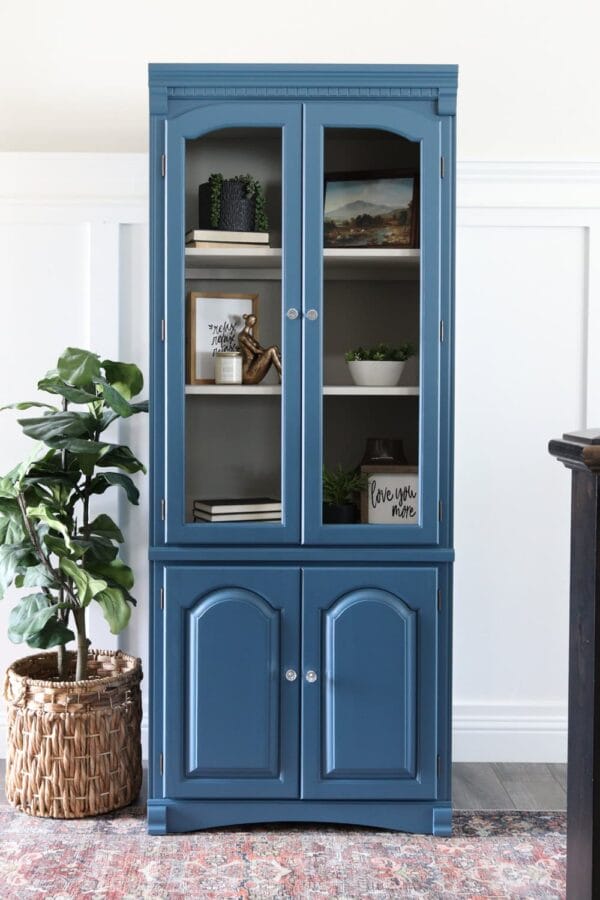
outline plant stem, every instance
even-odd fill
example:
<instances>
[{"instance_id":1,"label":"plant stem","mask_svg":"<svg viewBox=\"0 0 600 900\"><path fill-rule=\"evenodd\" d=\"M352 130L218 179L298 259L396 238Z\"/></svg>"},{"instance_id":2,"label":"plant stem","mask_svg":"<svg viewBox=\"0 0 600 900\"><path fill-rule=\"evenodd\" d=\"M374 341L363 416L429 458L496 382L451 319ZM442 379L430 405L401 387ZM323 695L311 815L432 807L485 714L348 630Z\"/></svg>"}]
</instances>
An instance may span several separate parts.
<instances>
[{"instance_id":1,"label":"plant stem","mask_svg":"<svg viewBox=\"0 0 600 900\"><path fill-rule=\"evenodd\" d=\"M64 644L57 646L57 673L59 678L64 681L66 678L66 649Z\"/></svg>"},{"instance_id":2,"label":"plant stem","mask_svg":"<svg viewBox=\"0 0 600 900\"><path fill-rule=\"evenodd\" d=\"M76 627L77 649L77 656L75 680L78 681L87 679L87 667L88 645L86 633L85 610L80 607L73 612Z\"/></svg>"},{"instance_id":3,"label":"plant stem","mask_svg":"<svg viewBox=\"0 0 600 900\"><path fill-rule=\"evenodd\" d=\"M18 493L17 500L20 509L26 530L36 555L46 570L53 580L58 582L65 591L70 602L78 607L79 605L78 599L66 584L61 572L53 568L48 557L45 553L40 543L38 535L27 514L26 502L23 493Z\"/></svg>"}]
</instances>

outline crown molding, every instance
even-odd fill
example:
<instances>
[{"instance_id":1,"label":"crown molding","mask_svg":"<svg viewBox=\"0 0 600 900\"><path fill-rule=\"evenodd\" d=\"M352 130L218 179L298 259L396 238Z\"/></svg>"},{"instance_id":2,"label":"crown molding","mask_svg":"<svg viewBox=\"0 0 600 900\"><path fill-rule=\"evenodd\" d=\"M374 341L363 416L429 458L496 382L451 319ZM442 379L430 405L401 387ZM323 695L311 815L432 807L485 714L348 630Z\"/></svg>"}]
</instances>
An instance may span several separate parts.
<instances>
[{"instance_id":1,"label":"crown molding","mask_svg":"<svg viewBox=\"0 0 600 900\"><path fill-rule=\"evenodd\" d=\"M165 105L171 100L208 99L248 99L297 100L320 99L349 100L393 99L437 101L439 115L455 116L458 67L451 65L268 65L150 64L149 76L151 111L153 115L165 115Z\"/></svg>"}]
</instances>

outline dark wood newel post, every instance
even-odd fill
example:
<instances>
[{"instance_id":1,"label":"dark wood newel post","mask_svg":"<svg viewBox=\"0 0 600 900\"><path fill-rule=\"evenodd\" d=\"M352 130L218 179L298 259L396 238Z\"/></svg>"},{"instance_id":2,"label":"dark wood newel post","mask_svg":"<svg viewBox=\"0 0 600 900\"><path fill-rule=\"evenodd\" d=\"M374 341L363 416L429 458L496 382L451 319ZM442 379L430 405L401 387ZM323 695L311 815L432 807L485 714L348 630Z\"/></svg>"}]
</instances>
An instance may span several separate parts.
<instances>
[{"instance_id":1,"label":"dark wood newel post","mask_svg":"<svg viewBox=\"0 0 600 900\"><path fill-rule=\"evenodd\" d=\"M600 549L600 429L567 434L549 443L549 452L572 470L570 614L569 661L569 719L567 797L567 900L595 900L600 897Z\"/></svg>"}]
</instances>

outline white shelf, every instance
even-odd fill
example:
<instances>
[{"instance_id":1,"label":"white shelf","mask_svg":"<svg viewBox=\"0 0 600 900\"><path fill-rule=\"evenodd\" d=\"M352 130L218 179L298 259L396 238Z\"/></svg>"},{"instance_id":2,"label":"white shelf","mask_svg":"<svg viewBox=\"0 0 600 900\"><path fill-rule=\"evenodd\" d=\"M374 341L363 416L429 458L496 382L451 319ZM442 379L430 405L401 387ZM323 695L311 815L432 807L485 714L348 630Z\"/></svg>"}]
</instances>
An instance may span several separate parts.
<instances>
[{"instance_id":1,"label":"white shelf","mask_svg":"<svg viewBox=\"0 0 600 900\"><path fill-rule=\"evenodd\" d=\"M237 395L250 396L281 395L281 385L228 385L202 384L200 385L186 385L185 390L186 395L206 395L214 396ZM378 387L366 387L339 385L326 385L323 390L324 395L329 396L419 396L419 388L412 386Z\"/></svg>"},{"instance_id":2,"label":"white shelf","mask_svg":"<svg viewBox=\"0 0 600 900\"><path fill-rule=\"evenodd\" d=\"M280 279L281 275L282 259L282 249L258 247L235 250L185 248L186 279L211 278L231 279L233 270L238 278ZM324 249L324 274L326 278L337 279L355 278L372 279L386 279L392 276L396 279L417 279L419 274L420 249L331 249Z\"/></svg>"},{"instance_id":3,"label":"white shelf","mask_svg":"<svg viewBox=\"0 0 600 900\"><path fill-rule=\"evenodd\" d=\"M281 268L281 249L258 247L234 250L211 248L207 249L185 248L185 254L186 268Z\"/></svg>"},{"instance_id":4,"label":"white shelf","mask_svg":"<svg viewBox=\"0 0 600 900\"><path fill-rule=\"evenodd\" d=\"M185 385L185 395L242 395L246 396L271 395L276 395L281 394L281 385L229 385L202 384L198 385Z\"/></svg>"},{"instance_id":5,"label":"white shelf","mask_svg":"<svg viewBox=\"0 0 600 900\"><path fill-rule=\"evenodd\" d=\"M416 386L373 387L368 386L325 385L323 391L324 395L329 396L419 396L419 388Z\"/></svg>"},{"instance_id":6,"label":"white shelf","mask_svg":"<svg viewBox=\"0 0 600 900\"><path fill-rule=\"evenodd\" d=\"M329 249L324 250L325 267L331 269L349 265L356 267L366 266L370 267L418 267L420 259L420 249L375 249L371 248L359 249Z\"/></svg>"}]
</instances>

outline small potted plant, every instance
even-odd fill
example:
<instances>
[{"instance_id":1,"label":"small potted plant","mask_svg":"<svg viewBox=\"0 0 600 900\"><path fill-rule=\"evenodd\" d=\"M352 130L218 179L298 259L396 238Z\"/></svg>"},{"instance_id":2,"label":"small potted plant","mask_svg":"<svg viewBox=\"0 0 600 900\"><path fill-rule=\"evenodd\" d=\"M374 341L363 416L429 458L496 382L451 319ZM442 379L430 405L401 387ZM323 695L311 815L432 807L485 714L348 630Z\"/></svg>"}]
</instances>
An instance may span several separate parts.
<instances>
[{"instance_id":1,"label":"small potted plant","mask_svg":"<svg viewBox=\"0 0 600 900\"><path fill-rule=\"evenodd\" d=\"M356 469L345 470L339 463L336 468L330 470L323 466L323 524L352 524L356 522L358 510L355 500L356 495L366 486L366 478Z\"/></svg>"},{"instance_id":2,"label":"small potted plant","mask_svg":"<svg viewBox=\"0 0 600 900\"><path fill-rule=\"evenodd\" d=\"M357 386L370 386L375 387L394 386L398 384L406 362L410 357L415 355L415 348L408 342L395 347L382 342L371 348L358 347L345 353L345 358L348 364L352 379Z\"/></svg>"},{"instance_id":3,"label":"small potted plant","mask_svg":"<svg viewBox=\"0 0 600 900\"><path fill-rule=\"evenodd\" d=\"M266 200L262 186L259 181L249 174L236 176L232 178L225 179L221 173L212 173L207 181L199 186L199 228L204 229L213 229L225 231L260 232L268 232L268 221L266 211Z\"/></svg>"},{"instance_id":4,"label":"small potted plant","mask_svg":"<svg viewBox=\"0 0 600 900\"><path fill-rule=\"evenodd\" d=\"M139 492L130 476L146 469L127 446L103 439L103 433L115 420L148 410L146 402L131 402L144 386L141 371L133 364L103 360L87 350L68 348L38 386L53 402L19 402L8 408L35 409L35 415L18 420L25 434L37 442L32 454L0 480L0 598L11 584L28 590L18 597L9 619L9 638L39 651L13 663L7 671L5 693L8 706L8 740L6 792L10 804L32 815L72 819L102 813L127 805L138 795L141 781L141 660L123 653L90 649L86 629L86 609L92 601L99 605L113 635L122 631L128 623L133 605L133 572L118 555L123 536L117 524L94 505L107 490L119 486L129 501L137 505ZM75 639L77 652L67 652L66 645Z\"/></svg>"}]
</instances>

